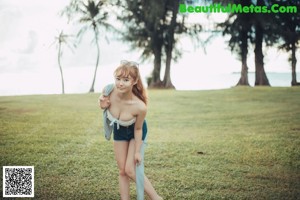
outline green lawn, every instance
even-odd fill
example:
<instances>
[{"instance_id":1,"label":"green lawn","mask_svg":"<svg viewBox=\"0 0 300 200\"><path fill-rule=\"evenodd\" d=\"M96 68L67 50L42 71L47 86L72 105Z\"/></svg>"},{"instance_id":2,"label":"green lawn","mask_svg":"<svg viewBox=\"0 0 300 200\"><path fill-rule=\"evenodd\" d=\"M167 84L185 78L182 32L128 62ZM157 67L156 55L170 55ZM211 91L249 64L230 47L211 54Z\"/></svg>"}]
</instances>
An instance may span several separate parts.
<instances>
[{"instance_id":1,"label":"green lawn","mask_svg":"<svg viewBox=\"0 0 300 200\"><path fill-rule=\"evenodd\" d=\"M167 200L232 199L300 199L300 88L249 88L240 87L224 90L204 91L149 90L149 106L147 118L149 129L148 145L146 150L145 171L159 193ZM105 141L102 129L102 113L97 104L98 94L70 94L66 95L45 95L0 97L0 156L1 165L35 166L35 198L40 199L86 199L115 200L119 199L118 188L118 172L113 152L112 142ZM131 197L135 200L135 186L131 185Z\"/></svg>"}]
</instances>

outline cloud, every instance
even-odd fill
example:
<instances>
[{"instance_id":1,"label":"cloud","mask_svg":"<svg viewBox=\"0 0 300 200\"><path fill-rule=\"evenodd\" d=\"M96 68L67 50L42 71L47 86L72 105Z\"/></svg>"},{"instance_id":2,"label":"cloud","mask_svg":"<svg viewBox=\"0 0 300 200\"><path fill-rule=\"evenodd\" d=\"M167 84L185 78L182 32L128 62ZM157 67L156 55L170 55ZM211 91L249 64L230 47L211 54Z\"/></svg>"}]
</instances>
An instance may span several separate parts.
<instances>
[{"instance_id":1,"label":"cloud","mask_svg":"<svg viewBox=\"0 0 300 200\"><path fill-rule=\"evenodd\" d=\"M42 2L30 0L26 1L10 0L0 0L0 25L5 28L0 29L0 72L25 70L34 70L41 67L50 66L54 61L49 62L49 58L53 52L49 51L49 47L54 38L54 32L59 20L60 20L57 16L57 10L61 9L61 3L53 1L49 2Z\"/></svg>"},{"instance_id":2,"label":"cloud","mask_svg":"<svg viewBox=\"0 0 300 200\"><path fill-rule=\"evenodd\" d=\"M0 8L0 23L2 27L6 27L0 30L0 44L2 45L8 43L13 39L18 36L19 28L17 28L21 26L22 13L17 8L8 7L4 8Z\"/></svg>"},{"instance_id":3,"label":"cloud","mask_svg":"<svg viewBox=\"0 0 300 200\"><path fill-rule=\"evenodd\" d=\"M26 45L25 48L23 48L16 51L19 53L26 54L30 54L34 52L35 48L37 47L38 41L38 37L36 32L31 30L30 32L29 30L26 41Z\"/></svg>"}]
</instances>

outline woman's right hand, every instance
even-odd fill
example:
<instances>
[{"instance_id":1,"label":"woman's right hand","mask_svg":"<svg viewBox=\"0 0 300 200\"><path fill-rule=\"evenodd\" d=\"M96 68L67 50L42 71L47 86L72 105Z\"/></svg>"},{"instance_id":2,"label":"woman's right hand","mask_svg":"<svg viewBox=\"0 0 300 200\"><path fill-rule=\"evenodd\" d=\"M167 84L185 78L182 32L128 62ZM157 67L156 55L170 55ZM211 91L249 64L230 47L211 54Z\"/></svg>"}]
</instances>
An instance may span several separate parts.
<instances>
[{"instance_id":1,"label":"woman's right hand","mask_svg":"<svg viewBox=\"0 0 300 200\"><path fill-rule=\"evenodd\" d=\"M101 109L105 109L109 107L110 105L110 103L109 96L105 96L101 95L99 98L98 102Z\"/></svg>"}]
</instances>

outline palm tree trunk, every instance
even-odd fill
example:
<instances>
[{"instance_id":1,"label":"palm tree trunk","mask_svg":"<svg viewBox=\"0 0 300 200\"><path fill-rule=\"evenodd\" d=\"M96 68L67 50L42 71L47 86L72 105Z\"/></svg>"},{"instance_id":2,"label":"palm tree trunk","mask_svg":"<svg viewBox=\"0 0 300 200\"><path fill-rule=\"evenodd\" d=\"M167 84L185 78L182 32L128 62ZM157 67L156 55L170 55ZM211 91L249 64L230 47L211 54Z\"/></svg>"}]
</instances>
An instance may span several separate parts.
<instances>
[{"instance_id":1,"label":"palm tree trunk","mask_svg":"<svg viewBox=\"0 0 300 200\"><path fill-rule=\"evenodd\" d=\"M292 65L292 80L291 85L294 86L300 85L300 83L297 82L296 71L296 65L297 61L296 56L296 46L294 42L292 45L291 65Z\"/></svg>"},{"instance_id":2,"label":"palm tree trunk","mask_svg":"<svg viewBox=\"0 0 300 200\"><path fill-rule=\"evenodd\" d=\"M94 27L95 39L97 50L97 57L95 69L93 79L93 81L90 89L89 92L92 93L94 92L94 88L96 77L98 67L100 54L100 50L98 42L98 32L96 27Z\"/></svg>"},{"instance_id":3,"label":"palm tree trunk","mask_svg":"<svg viewBox=\"0 0 300 200\"><path fill-rule=\"evenodd\" d=\"M62 94L65 94L64 85L64 81L62 68L60 60L61 58L61 42L59 42L59 46L58 57L58 62L61 76L62 90Z\"/></svg>"}]
</instances>

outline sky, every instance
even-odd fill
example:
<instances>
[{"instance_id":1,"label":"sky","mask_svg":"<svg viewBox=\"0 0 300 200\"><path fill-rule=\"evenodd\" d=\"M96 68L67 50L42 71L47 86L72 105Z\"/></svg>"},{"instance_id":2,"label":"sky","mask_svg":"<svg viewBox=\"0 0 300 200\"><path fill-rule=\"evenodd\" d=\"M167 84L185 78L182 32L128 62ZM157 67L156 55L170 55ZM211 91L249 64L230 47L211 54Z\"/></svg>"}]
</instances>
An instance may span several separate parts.
<instances>
[{"instance_id":1,"label":"sky","mask_svg":"<svg viewBox=\"0 0 300 200\"><path fill-rule=\"evenodd\" d=\"M68 34L75 34L80 25L67 24L67 20L59 16L58 12L68 4L70 0L0 0L0 7L0 95L37 94L61 93L60 75L57 60L57 45L53 43L61 30ZM224 41L228 39L221 36L215 38L204 51L202 47L196 49L194 44L189 39L183 39L179 42L183 52L183 57L176 63L172 63L171 75L173 83L177 89L214 89L226 87L237 82L237 80L233 80L222 83L213 80L221 74L227 74L240 71L241 65L237 57L228 50L227 45ZM71 50L65 49L61 60L64 72L66 93L76 93L87 92L91 86L97 49L91 45L92 33L87 33L78 48ZM102 38L100 42L100 63L95 88L96 92L100 92L104 85L113 81L112 73L122 59L140 62L140 49L131 49L128 44L115 40L112 35L108 33L109 42ZM265 72L290 72L290 65L287 61L288 55L275 49L264 49L265 55ZM140 64L141 73L144 79L151 74L153 67L151 60ZM205 14L190 14L190 20L207 23ZM248 59L249 71L254 71L254 58L251 52ZM224 15L214 14L213 18L217 21L223 19ZM203 34L201 38L206 39L207 35Z\"/></svg>"}]
</instances>

